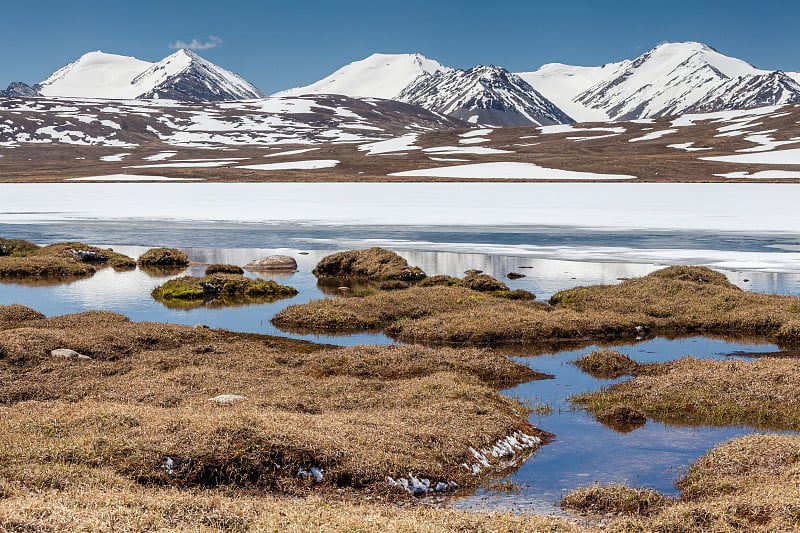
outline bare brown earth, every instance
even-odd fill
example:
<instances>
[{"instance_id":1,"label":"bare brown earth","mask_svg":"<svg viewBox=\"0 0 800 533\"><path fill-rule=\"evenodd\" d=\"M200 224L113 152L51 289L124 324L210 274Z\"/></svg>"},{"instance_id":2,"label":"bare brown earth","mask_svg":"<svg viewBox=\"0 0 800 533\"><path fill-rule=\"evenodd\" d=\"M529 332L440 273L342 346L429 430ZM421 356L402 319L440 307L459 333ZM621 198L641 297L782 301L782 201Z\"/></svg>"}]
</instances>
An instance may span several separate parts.
<instances>
[{"instance_id":1,"label":"bare brown earth","mask_svg":"<svg viewBox=\"0 0 800 533\"><path fill-rule=\"evenodd\" d=\"M571 131L546 135L534 127L495 128L484 143L462 144L459 135L467 131L456 122L434 125L437 129L420 135L417 145L422 148L479 146L511 151L507 153L482 155L425 153L422 149L396 153L368 155L357 147L367 142L329 143L318 137L307 141L314 144L241 144L219 145L225 149L185 148L164 142L145 129L147 119L127 117L123 124L138 131L129 141L139 145L135 147L78 146L58 143L20 143L14 148L0 148L3 182L53 182L71 178L121 173L199 179L218 182L456 181L460 179L416 177L392 177L391 173L426 168L483 162L529 162L548 168L637 176L635 181L658 182L741 182L749 179L727 179L714 175L738 171L755 172L766 170L798 170L794 165L749 165L704 161L698 158L734 154L738 150L758 147L758 143L747 140L745 133L729 136L718 130L732 124L715 120L699 120L694 125L677 127L676 131L654 140L627 142L648 133L671 129L672 118L659 118L650 123L633 122L578 124L575 128L625 127L625 133L613 135L607 131ZM789 104L772 113L757 117L739 129L752 133L776 130L769 134L774 140L792 142L777 149L800 148L800 104ZM334 159L341 162L335 167L326 169L269 171L241 169L237 166L307 160ZM219 168L129 168L141 165L153 165L183 159L215 159L219 158L243 158ZM383 139L404 133L400 125L380 116ZM178 152L169 161L148 162L142 159L165 150ZM263 158L268 154L311 147L317 150L300 154ZM693 142L693 147L707 149L693 153L667 145ZM100 157L129 152L121 162L103 162ZM19 119L10 110L0 107L0 123L9 118ZM435 161L436 157L458 159L463 161ZM40 112L37 120L47 120L47 112ZM782 183L800 181L796 179L780 179Z\"/></svg>"}]
</instances>

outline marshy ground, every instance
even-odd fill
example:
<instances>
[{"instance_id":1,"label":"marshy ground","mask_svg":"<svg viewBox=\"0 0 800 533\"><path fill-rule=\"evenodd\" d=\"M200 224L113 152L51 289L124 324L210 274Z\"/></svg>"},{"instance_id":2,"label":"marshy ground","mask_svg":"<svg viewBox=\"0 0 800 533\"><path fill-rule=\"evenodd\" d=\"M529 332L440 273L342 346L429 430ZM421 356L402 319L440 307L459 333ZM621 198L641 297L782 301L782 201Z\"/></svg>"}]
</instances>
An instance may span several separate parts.
<instances>
[{"instance_id":1,"label":"marshy ground","mask_svg":"<svg viewBox=\"0 0 800 533\"><path fill-rule=\"evenodd\" d=\"M0 530L241 531L287 530L440 531L590 531L602 523L604 531L793 531L800 525L800 497L796 484L800 437L792 435L754 435L736 439L710 450L678 481L682 494L676 499L627 487L591 487L568 496L565 506L591 515L587 523L525 515L469 513L426 505L437 498L415 499L387 479L423 478L467 490L525 456L525 450L494 459L476 476L462 464L482 466L470 449L489 450L505 437L521 432L546 440L549 436L528 424L526 406L495 391L542 376L488 348L399 346L343 348L281 338L196 327L134 322L114 313L94 312L47 318L23 306L2 306L0 318ZM441 332L421 338L454 342L519 339L582 342L592 339L627 339L654 334L739 333L794 344L800 307L797 298L743 292L712 270L676 266L613 286L580 287L558 293L549 303L503 298L458 282L382 290L378 287L354 296L290 307L282 317L307 316L304 326L328 330L379 327L390 331ZM634 375L632 380L593 394L598 411L623 405L655 420L678 424L748 424L756 427L797 429L796 360L770 357L752 361L704 361L684 359L664 364L643 363L608 352L584 360L586 372ZM56 348L68 348L92 358L87 360L52 357Z\"/></svg>"}]
</instances>

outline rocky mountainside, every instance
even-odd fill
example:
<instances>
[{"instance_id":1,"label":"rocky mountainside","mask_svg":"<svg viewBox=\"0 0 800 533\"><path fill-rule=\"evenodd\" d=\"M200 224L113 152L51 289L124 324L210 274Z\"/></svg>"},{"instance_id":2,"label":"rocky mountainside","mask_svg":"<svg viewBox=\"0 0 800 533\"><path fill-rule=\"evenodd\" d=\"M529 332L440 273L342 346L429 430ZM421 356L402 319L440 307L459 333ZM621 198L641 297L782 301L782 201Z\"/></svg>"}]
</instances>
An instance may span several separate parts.
<instances>
[{"instance_id":1,"label":"rocky mountainside","mask_svg":"<svg viewBox=\"0 0 800 533\"><path fill-rule=\"evenodd\" d=\"M0 97L33 97L42 96L40 92L35 88L21 82L12 82L6 90L0 90Z\"/></svg>"},{"instance_id":2,"label":"rocky mountainside","mask_svg":"<svg viewBox=\"0 0 800 533\"><path fill-rule=\"evenodd\" d=\"M380 54L376 53L364 59L346 65L323 79L309 85L276 93L275 96L297 96L307 94L340 94L353 97L368 97L390 99L396 99L404 89L419 79L428 77L439 72L449 72L453 70L418 53L412 54Z\"/></svg>"},{"instance_id":3,"label":"rocky mountainside","mask_svg":"<svg viewBox=\"0 0 800 533\"><path fill-rule=\"evenodd\" d=\"M420 78L400 93L398 100L419 105L426 109L464 120L474 124L497 126L549 125L571 123L575 121L538 92L521 78L501 67L491 66L477 66L466 71L454 70Z\"/></svg>"},{"instance_id":4,"label":"rocky mountainside","mask_svg":"<svg viewBox=\"0 0 800 533\"><path fill-rule=\"evenodd\" d=\"M49 97L81 97L111 99L151 99L164 98L195 102L235 100L264 97L259 90L241 77L209 62L188 50L179 50L161 61L152 63L131 57L109 54L99 51L87 53L77 60L57 71L37 86L42 95Z\"/></svg>"}]
</instances>

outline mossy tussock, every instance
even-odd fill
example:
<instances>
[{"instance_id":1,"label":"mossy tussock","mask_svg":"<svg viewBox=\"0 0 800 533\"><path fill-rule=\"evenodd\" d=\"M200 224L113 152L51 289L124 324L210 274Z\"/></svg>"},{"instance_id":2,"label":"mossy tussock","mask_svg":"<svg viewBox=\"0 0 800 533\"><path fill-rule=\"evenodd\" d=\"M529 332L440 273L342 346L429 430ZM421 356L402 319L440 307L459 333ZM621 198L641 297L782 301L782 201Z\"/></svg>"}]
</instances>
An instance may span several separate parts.
<instances>
[{"instance_id":1,"label":"mossy tussock","mask_svg":"<svg viewBox=\"0 0 800 533\"><path fill-rule=\"evenodd\" d=\"M153 248L146 251L138 258L137 263L141 266L170 267L176 267L187 266L189 262L188 256L180 250L175 248Z\"/></svg>"},{"instance_id":2,"label":"mossy tussock","mask_svg":"<svg viewBox=\"0 0 800 533\"><path fill-rule=\"evenodd\" d=\"M481 480L460 464L475 462L469 448L482 449L519 430L545 439L547 435L528 424L524 406L497 393L495 388L539 377L536 373L490 350L429 349L413 346L334 348L302 342L274 342L271 337L176 325L132 322L116 313L94 312L50 318L29 318L27 310L0 308L0 313L13 317L0 330L0 403L4 404L0 425L0 457L4 457L3 480L24 492L37 488L36 476L50 472L70 481L71 488L91 480L135 481L144 487L231 487L292 494L345 490L403 497L404 493L388 484L387 477L419 476L472 488ZM49 350L62 346L91 355L94 360L82 363L49 357ZM239 394L246 399L234 405L217 405L207 400L219 394ZM297 474L314 466L325 472L321 481Z\"/></svg>"},{"instance_id":3,"label":"mossy tussock","mask_svg":"<svg viewBox=\"0 0 800 533\"><path fill-rule=\"evenodd\" d=\"M354 250L335 253L325 257L319 262L313 271L314 275L319 278L355 278L379 281L395 280L404 281L413 281L420 280L426 277L425 273L417 267L411 267L406 260L394 252L378 247L374 247L366 250Z\"/></svg>"},{"instance_id":4,"label":"mossy tussock","mask_svg":"<svg viewBox=\"0 0 800 533\"><path fill-rule=\"evenodd\" d=\"M267 302L296 295L298 291L292 287L279 284L273 280L255 279L236 274L223 274L219 273L203 277L184 276L170 280L155 288L151 293L152 297L163 303L181 307L201 305L205 302L220 305L242 305Z\"/></svg>"},{"instance_id":5,"label":"mossy tussock","mask_svg":"<svg viewBox=\"0 0 800 533\"><path fill-rule=\"evenodd\" d=\"M691 335L695 334L746 335L768 339L785 345L800 344L800 298L747 292L731 285L723 275L704 267L669 267L643 277L624 281L618 285L603 285L573 288L555 294L548 305L534 302L511 301L460 287L453 287L445 280L436 287L414 287L391 296L379 293L362 298L311 302L300 308L290 308L275 316L275 324L283 327L301 326L310 328L355 330L380 327L395 338L411 341L480 343L503 342L540 342L561 339L630 340L649 335Z\"/></svg>"},{"instance_id":6,"label":"mossy tussock","mask_svg":"<svg viewBox=\"0 0 800 533\"><path fill-rule=\"evenodd\" d=\"M58 243L42 247L28 241L13 239L0 239L0 277L28 281L40 279L73 279L93 275L98 267L110 266L116 270L129 270L135 268L136 264L132 258L108 249L103 249L78 242Z\"/></svg>"}]
</instances>

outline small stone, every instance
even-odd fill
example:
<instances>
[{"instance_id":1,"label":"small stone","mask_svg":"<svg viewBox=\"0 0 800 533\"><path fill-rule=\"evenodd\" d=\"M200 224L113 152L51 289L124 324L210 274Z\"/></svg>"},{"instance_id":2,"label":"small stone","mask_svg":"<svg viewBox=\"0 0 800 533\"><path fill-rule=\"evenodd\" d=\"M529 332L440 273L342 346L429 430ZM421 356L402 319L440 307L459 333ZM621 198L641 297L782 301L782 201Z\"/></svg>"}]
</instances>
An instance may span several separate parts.
<instances>
[{"instance_id":1,"label":"small stone","mask_svg":"<svg viewBox=\"0 0 800 533\"><path fill-rule=\"evenodd\" d=\"M51 350L51 356L55 357L68 358L78 358L83 355L73 350L64 348Z\"/></svg>"},{"instance_id":2,"label":"small stone","mask_svg":"<svg viewBox=\"0 0 800 533\"><path fill-rule=\"evenodd\" d=\"M231 404L236 403L242 401L246 399L246 397L240 395L230 394L222 394L208 399L208 400L216 403L225 404Z\"/></svg>"},{"instance_id":3,"label":"small stone","mask_svg":"<svg viewBox=\"0 0 800 533\"><path fill-rule=\"evenodd\" d=\"M197 330L202 329L210 329L208 325L202 324L197 324L192 327Z\"/></svg>"},{"instance_id":4,"label":"small stone","mask_svg":"<svg viewBox=\"0 0 800 533\"><path fill-rule=\"evenodd\" d=\"M297 270L297 263L293 257L282 255L273 255L252 261L243 267L247 270L255 271L270 270L280 270L284 271L289 270Z\"/></svg>"},{"instance_id":5,"label":"small stone","mask_svg":"<svg viewBox=\"0 0 800 533\"><path fill-rule=\"evenodd\" d=\"M515 272L510 272L506 275L508 279L517 279L522 278L527 276L524 274L519 273Z\"/></svg>"}]
</instances>

